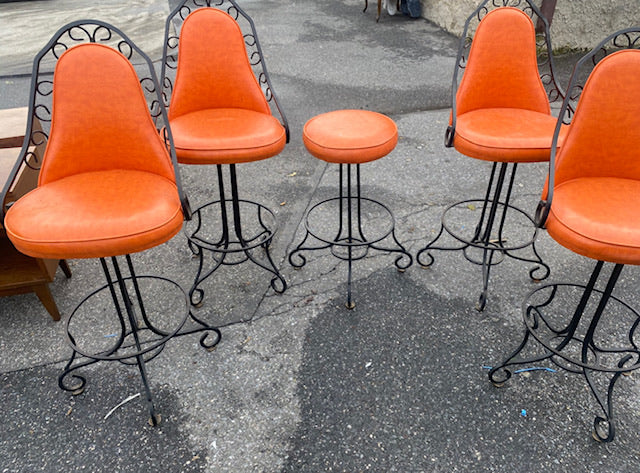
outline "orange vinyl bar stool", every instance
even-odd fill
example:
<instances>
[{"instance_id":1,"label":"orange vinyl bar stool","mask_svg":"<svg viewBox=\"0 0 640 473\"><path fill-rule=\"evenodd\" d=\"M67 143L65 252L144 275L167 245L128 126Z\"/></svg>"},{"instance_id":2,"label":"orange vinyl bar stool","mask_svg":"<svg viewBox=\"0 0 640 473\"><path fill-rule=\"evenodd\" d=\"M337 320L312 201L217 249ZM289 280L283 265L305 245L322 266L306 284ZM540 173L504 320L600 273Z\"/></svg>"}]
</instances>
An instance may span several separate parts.
<instances>
[{"instance_id":1,"label":"orange vinyl bar stool","mask_svg":"<svg viewBox=\"0 0 640 473\"><path fill-rule=\"evenodd\" d=\"M397 269L402 272L412 264L412 257L398 241L395 234L395 224L393 213L382 202L361 196L360 164L383 158L395 148L398 138L397 128L392 119L379 113L363 110L339 110L312 117L305 125L303 131L303 142L308 151L315 157L330 163L339 164L339 196L320 201L307 210L304 219L305 234L301 242L289 255L289 262L295 268L300 268L306 264L306 259L302 252L329 248L335 257L348 262L347 293L346 308L354 309L351 286L353 262L365 257L370 249L400 253L395 262ZM395 247L380 246L389 236L395 242ZM335 228L325 223L337 219ZM307 240L316 241L315 245L305 246Z\"/></svg>"},{"instance_id":2,"label":"orange vinyl bar stool","mask_svg":"<svg viewBox=\"0 0 640 473\"><path fill-rule=\"evenodd\" d=\"M34 162L29 150L33 145L46 144L37 188L17 200L4 215L4 224L9 238L18 250L33 257L56 259L99 258L107 283L91 293L79 304L66 321L66 334L73 353L59 379L59 387L76 395L84 391L86 379L75 371L99 361L116 361L137 367L141 375L152 425L159 423L146 373L146 363L158 355L171 337L204 330L199 344L210 350L220 341L220 331L193 317L188 325L189 307L187 295L174 281L161 277L135 275L131 254L158 246L169 240L182 229L184 218L190 215L187 199L181 188L170 130L164 126L164 137L157 130L167 121L160 90L151 60L117 28L101 21L81 20L67 25L59 30L34 60L29 110L31 114L22 151L24 163ZM163 292L142 300L145 289ZM52 61L55 65L53 81L48 73ZM31 128L36 117L42 128Z\"/></svg>"},{"instance_id":3,"label":"orange vinyl bar stool","mask_svg":"<svg viewBox=\"0 0 640 473\"><path fill-rule=\"evenodd\" d=\"M520 346L501 364L489 371L489 379L499 387L511 377L510 366L548 360L570 372L582 374L602 411L594 420L593 438L607 443L615 438L613 399L614 386L622 375L640 368L640 313L612 293L624 265L640 265L640 221L637 216L640 199L640 164L637 155L640 144L637 122L640 111L640 27L620 31L610 36L577 62L573 72L554 135L548 178L537 213L537 222L556 242L575 253L598 261L586 285L569 283L547 284L531 292L523 302L523 318L526 331ZM558 145L563 119L574 114L561 149ZM604 290L596 288L606 262L612 265ZM529 357L526 345L537 348L535 356ZM586 76L591 71L583 87L578 79Z\"/></svg>"},{"instance_id":4,"label":"orange vinyl bar stool","mask_svg":"<svg viewBox=\"0 0 640 473\"><path fill-rule=\"evenodd\" d=\"M430 267L434 261L432 250L461 250L466 259L482 267L482 290L475 308L484 310L487 299L490 270L508 257L536 264L529 274L535 282L547 278L551 270L539 256L535 246L537 231L532 216L511 203L517 167L521 163L547 162L549 158L551 140L556 121L551 114L549 101L561 99L562 93L554 78L548 22L533 2L528 0L485 0L466 21L453 75L451 116L445 139L445 147L453 147L465 156L493 163L484 199L463 200L450 205L443 211L439 233L417 253L417 262L424 267ZM442 246L438 242L443 235L449 235L455 242L454 247ZM470 210L481 210L476 225L468 223ZM531 246L533 257L523 256L519 251ZM473 39L467 36L474 24L478 24ZM530 236L522 235L521 227L530 228Z\"/></svg>"},{"instance_id":5,"label":"orange vinyl bar stool","mask_svg":"<svg viewBox=\"0 0 640 473\"><path fill-rule=\"evenodd\" d=\"M219 199L200 206L194 212L193 226L187 227L188 245L200 262L190 294L191 303L197 307L203 303L204 291L201 286L221 265L236 265L249 260L272 274L271 288L281 294L286 288L286 282L271 258L269 247L277 227L274 213L262 204L239 198L236 165L269 158L281 153L289 139L288 123L279 106L269 78L253 21L233 0L184 0L176 7L167 19L162 70L162 81L165 97L170 99L168 112L179 162L188 165L217 165ZM228 169L230 196L225 189L224 169ZM206 256L211 256L213 262L208 269ZM258 249L265 257L259 258Z\"/></svg>"}]
</instances>

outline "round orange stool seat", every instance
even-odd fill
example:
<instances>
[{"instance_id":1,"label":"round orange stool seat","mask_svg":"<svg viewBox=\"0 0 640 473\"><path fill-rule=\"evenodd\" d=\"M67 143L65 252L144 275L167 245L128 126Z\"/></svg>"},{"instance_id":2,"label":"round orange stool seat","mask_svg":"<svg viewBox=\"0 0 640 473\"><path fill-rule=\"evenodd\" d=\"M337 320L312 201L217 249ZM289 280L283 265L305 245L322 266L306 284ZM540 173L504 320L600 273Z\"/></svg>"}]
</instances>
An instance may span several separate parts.
<instances>
[{"instance_id":1,"label":"round orange stool seat","mask_svg":"<svg viewBox=\"0 0 640 473\"><path fill-rule=\"evenodd\" d=\"M357 164L376 160L388 154L395 148L398 138L397 127L393 120L386 116L376 112L361 110L338 110L319 115L307 121L303 130L303 141L306 148L313 156L328 162L346 164Z\"/></svg>"}]
</instances>

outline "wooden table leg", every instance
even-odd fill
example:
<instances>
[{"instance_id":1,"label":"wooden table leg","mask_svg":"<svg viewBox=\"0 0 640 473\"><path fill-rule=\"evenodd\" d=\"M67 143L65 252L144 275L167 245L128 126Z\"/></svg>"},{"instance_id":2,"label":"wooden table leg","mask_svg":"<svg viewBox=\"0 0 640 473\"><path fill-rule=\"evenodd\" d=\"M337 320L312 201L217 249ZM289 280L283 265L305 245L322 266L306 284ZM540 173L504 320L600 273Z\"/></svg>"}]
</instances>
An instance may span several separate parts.
<instances>
[{"instance_id":1,"label":"wooden table leg","mask_svg":"<svg viewBox=\"0 0 640 473\"><path fill-rule=\"evenodd\" d=\"M57 307L49 288L47 283L42 285L33 286L33 289L42 304L46 309L49 313L54 321L60 321L60 314Z\"/></svg>"}]
</instances>

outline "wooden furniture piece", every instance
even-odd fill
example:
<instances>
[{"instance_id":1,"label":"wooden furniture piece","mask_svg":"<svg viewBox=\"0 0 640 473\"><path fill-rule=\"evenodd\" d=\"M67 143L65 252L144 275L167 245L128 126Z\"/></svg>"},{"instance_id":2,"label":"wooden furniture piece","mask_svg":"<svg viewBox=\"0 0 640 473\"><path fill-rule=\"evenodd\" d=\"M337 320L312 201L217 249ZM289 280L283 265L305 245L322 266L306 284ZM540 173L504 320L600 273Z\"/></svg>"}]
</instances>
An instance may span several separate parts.
<instances>
[{"instance_id":1,"label":"wooden furniture piece","mask_svg":"<svg viewBox=\"0 0 640 473\"><path fill-rule=\"evenodd\" d=\"M34 292L54 320L60 320L60 314L49 288L47 284L53 281L58 264L67 277L71 277L71 272L66 260L52 260L29 257L19 252L7 238L5 231L0 221L0 296L6 296ZM4 188L15 164L19 158L25 132L28 113L27 107L0 110L0 187ZM3 200L2 205L13 202L37 186L38 169L36 164L32 167L23 164L15 181L11 186ZM41 150L34 146L33 150L35 157L40 157Z\"/></svg>"}]
</instances>

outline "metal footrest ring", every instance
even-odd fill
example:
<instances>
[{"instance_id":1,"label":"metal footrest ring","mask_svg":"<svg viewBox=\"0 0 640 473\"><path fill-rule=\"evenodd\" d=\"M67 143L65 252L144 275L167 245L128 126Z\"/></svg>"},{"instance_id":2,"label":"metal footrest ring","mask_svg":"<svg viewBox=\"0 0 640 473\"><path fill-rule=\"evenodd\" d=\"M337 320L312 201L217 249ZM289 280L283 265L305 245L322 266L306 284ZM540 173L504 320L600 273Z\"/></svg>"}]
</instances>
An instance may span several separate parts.
<instances>
[{"instance_id":1,"label":"metal footrest ring","mask_svg":"<svg viewBox=\"0 0 640 473\"><path fill-rule=\"evenodd\" d=\"M511 378L511 366L538 363L546 360L569 372L583 375L592 394L603 413L595 416L592 435L597 441L608 442L614 440L615 432L613 397L614 386L620 377L640 368L640 334L637 329L640 324L640 313L611 293L623 265L616 265L604 291L594 288L602 265L599 261L587 285L562 283L545 285L535 289L527 295L522 307L525 334L519 346L504 362L489 371L489 380L498 388ZM522 353L528 347L534 349L536 355L523 357ZM596 382L596 375L609 378L607 383ZM606 384L606 389L602 390L602 384ZM594 312L589 317L586 312Z\"/></svg>"},{"instance_id":2,"label":"metal footrest ring","mask_svg":"<svg viewBox=\"0 0 640 473\"><path fill-rule=\"evenodd\" d=\"M207 203L194 211L193 220L185 227L189 246L194 256L198 258L199 266L192 286L189 292L190 302L195 307L200 307L204 301L204 291L200 286L221 266L233 266L250 261L272 274L271 286L276 293L283 293L286 289L286 282L271 258L269 247L278 227L275 215L269 208L259 203L242 199L225 199ZM210 268L205 268L205 252L212 256L213 263ZM262 250L264 254L261 258L254 253Z\"/></svg>"}]
</instances>

